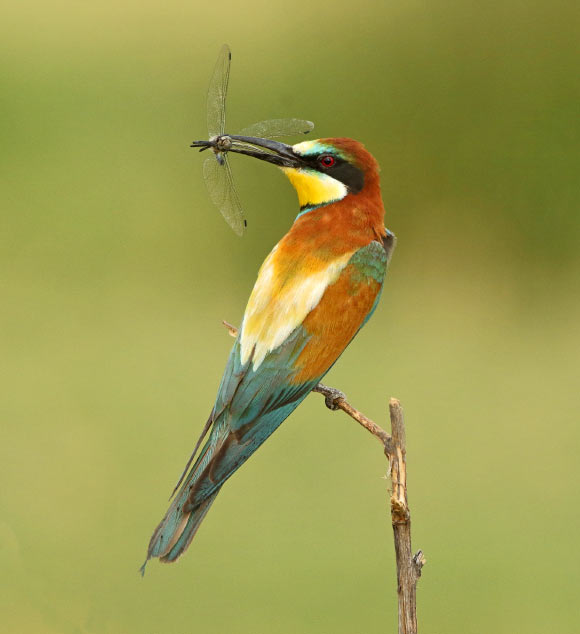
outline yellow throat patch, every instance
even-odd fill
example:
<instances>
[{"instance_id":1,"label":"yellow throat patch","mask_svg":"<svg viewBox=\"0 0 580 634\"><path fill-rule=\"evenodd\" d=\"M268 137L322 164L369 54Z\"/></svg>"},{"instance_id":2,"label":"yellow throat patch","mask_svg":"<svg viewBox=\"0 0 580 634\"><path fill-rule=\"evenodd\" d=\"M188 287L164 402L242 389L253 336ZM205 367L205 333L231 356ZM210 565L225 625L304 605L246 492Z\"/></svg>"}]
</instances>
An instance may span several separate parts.
<instances>
[{"instance_id":1,"label":"yellow throat patch","mask_svg":"<svg viewBox=\"0 0 580 634\"><path fill-rule=\"evenodd\" d=\"M312 206L340 200L346 196L348 191L345 185L341 182L325 174L313 170L298 168L283 167L283 170L296 190L298 195L299 203L300 207Z\"/></svg>"}]
</instances>

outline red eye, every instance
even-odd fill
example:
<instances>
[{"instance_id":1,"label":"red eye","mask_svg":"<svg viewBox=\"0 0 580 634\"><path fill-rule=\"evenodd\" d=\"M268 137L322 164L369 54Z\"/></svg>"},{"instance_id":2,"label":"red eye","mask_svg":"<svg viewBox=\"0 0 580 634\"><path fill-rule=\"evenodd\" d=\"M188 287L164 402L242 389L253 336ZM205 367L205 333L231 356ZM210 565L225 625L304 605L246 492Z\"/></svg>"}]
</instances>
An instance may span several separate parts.
<instances>
[{"instance_id":1,"label":"red eye","mask_svg":"<svg viewBox=\"0 0 580 634\"><path fill-rule=\"evenodd\" d=\"M332 167L335 163L335 160L333 156L329 155L324 155L320 157L319 158L319 163L326 168Z\"/></svg>"}]
</instances>

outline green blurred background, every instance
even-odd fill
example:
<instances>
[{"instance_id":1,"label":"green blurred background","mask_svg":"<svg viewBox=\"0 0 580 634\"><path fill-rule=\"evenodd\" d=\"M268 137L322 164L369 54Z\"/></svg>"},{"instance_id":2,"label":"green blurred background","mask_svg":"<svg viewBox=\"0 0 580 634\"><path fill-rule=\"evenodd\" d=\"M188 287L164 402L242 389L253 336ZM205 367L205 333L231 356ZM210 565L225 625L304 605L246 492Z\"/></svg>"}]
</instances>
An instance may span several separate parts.
<instances>
[{"instance_id":1,"label":"green blurred background","mask_svg":"<svg viewBox=\"0 0 580 634\"><path fill-rule=\"evenodd\" d=\"M579 441L580 265L578 3L516 0L483 3L458 1L315 2L23 1L4 7L0 30L0 290L1 443L0 448L0 630L21 633L380 633L396 629L395 571L383 457L378 443L345 416L326 411L319 396L311 396L225 488L184 559L170 567L152 562L143 581L138 574L150 534L166 509L168 495L209 412L231 343L219 320L239 322L259 265L298 212L294 193L282 174L261 162L231 158L250 227L244 240L236 237L209 202L201 176L202 158L187 145L205 134L205 91L219 48L227 40L234 53L229 104L230 132L263 118L295 116L313 119L317 136L351 136L364 142L381 163L387 225L400 237L380 309L327 378L368 415L387 425L387 397L398 396L406 409L414 547L424 549L428 560L419 588L419 618L423 633L578 632Z\"/></svg>"}]
</instances>

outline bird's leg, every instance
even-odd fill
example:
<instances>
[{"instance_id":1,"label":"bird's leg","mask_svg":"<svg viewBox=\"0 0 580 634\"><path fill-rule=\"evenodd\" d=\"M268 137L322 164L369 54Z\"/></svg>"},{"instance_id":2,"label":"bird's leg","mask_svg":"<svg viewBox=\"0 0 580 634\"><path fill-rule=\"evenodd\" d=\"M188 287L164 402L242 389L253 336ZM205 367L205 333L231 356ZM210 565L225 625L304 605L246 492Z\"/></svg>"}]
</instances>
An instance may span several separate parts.
<instances>
[{"instance_id":1,"label":"bird's leg","mask_svg":"<svg viewBox=\"0 0 580 634\"><path fill-rule=\"evenodd\" d=\"M329 387L320 383L311 390L314 392L321 393L325 398L325 403L328 408L334 411L340 409L350 416L377 438L383 444L386 455L391 455L393 450L391 435L384 430L361 412L352 406L348 401L344 393L336 388Z\"/></svg>"},{"instance_id":2,"label":"bird's leg","mask_svg":"<svg viewBox=\"0 0 580 634\"><path fill-rule=\"evenodd\" d=\"M339 401L346 401L347 399L346 395L342 391L338 389L323 385L324 384L320 383L311 390L311 391L323 394L325 398L325 404L327 408L333 411L340 410Z\"/></svg>"}]
</instances>

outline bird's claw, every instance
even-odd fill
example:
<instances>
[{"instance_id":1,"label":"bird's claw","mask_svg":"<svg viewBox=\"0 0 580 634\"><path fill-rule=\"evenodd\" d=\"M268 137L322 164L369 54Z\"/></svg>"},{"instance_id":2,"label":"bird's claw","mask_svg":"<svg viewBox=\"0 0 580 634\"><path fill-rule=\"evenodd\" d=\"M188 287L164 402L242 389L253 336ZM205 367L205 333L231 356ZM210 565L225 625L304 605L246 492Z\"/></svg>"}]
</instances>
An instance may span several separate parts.
<instances>
[{"instance_id":1,"label":"bird's claw","mask_svg":"<svg viewBox=\"0 0 580 634\"><path fill-rule=\"evenodd\" d=\"M339 400L347 400L346 395L341 391L335 388L327 388L327 392L325 394L325 404L328 409L335 411L339 409Z\"/></svg>"}]
</instances>

